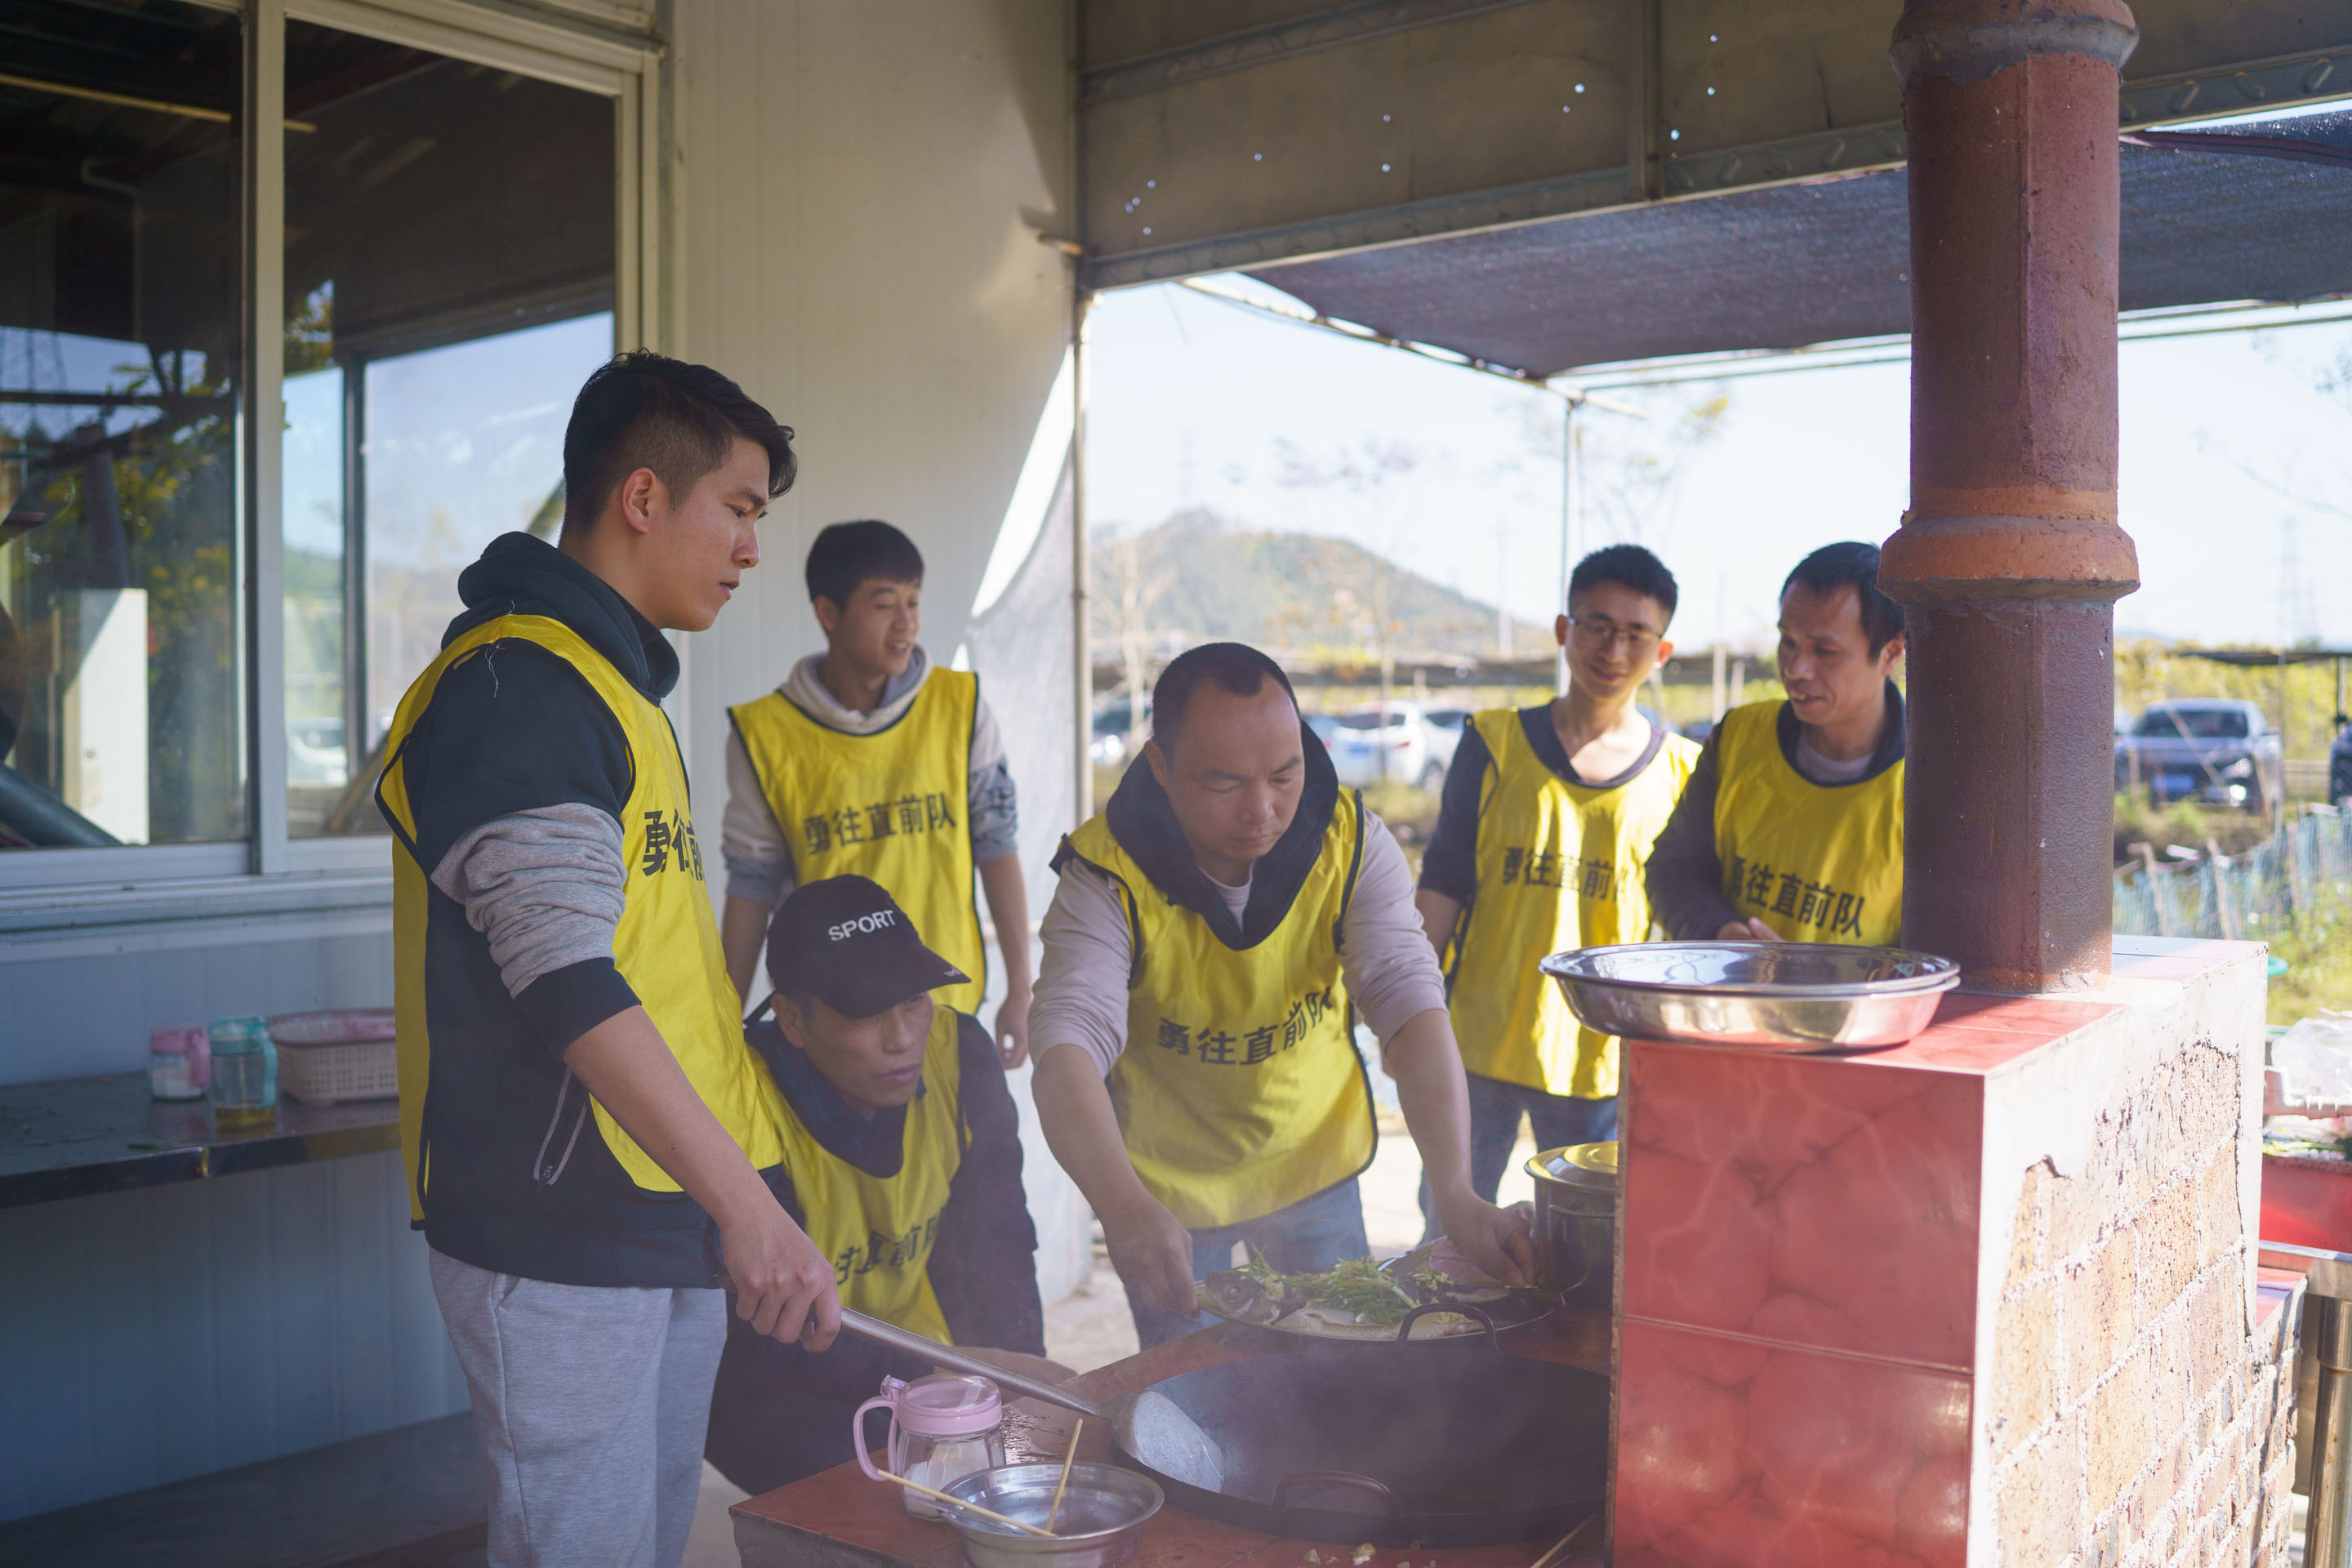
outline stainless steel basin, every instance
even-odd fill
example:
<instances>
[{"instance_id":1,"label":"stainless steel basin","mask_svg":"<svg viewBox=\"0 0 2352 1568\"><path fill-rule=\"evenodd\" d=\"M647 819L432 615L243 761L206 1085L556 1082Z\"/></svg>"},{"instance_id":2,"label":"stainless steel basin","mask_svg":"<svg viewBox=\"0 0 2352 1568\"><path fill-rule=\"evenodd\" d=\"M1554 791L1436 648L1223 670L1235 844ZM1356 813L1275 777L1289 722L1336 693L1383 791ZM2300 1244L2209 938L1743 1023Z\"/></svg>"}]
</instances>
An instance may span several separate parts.
<instances>
[{"instance_id":1,"label":"stainless steel basin","mask_svg":"<svg viewBox=\"0 0 2352 1568\"><path fill-rule=\"evenodd\" d=\"M1949 959L1901 949L1820 943L1693 942L1604 946L1554 953L1538 966L1559 984L1572 1012L1589 1027L1621 1037L1788 1053L1871 1050L1906 1044L1931 1022L1944 993L1959 984L1960 969Z\"/></svg>"}]
</instances>

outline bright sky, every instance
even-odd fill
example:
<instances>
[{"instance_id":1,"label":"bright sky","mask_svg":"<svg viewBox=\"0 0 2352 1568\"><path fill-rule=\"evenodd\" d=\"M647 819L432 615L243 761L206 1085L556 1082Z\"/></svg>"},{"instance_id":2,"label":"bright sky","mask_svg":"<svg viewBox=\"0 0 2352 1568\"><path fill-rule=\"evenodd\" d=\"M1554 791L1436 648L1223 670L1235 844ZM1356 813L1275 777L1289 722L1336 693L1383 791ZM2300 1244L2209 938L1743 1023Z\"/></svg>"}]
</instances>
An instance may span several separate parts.
<instances>
[{"instance_id":1,"label":"bright sky","mask_svg":"<svg viewBox=\"0 0 2352 1568\"><path fill-rule=\"evenodd\" d=\"M1210 506L1244 526L1343 534L1490 604L1500 588L1515 616L1548 621L1558 581L1560 519L1558 399L1470 371L1259 315L1171 284L1102 296L1091 319L1088 510L1097 523L1146 526L1187 505ZM2264 644L2311 637L2352 644L2352 596L2320 589L2352 579L2352 519L2284 499L2248 473L2352 510L2352 404L2319 385L2340 360L2352 368L2352 323L2306 325L2126 343L2122 350L2122 520L2138 544L2144 588L2117 605L2121 634ZM1767 646L1780 580L1805 550L1839 538L1881 540L1896 527L1907 496L1907 363L1797 372L1716 384L1731 400L1713 439L1682 458L1673 483L1636 517L1587 506L1587 548L1637 533L1675 570L1684 593L1676 637L1687 647L1723 635L1738 646ZM1325 475L1369 447L1412 456L1412 468L1371 487L1286 484L1285 442ZM1660 439L1660 423L1586 410L1588 494L1606 489L1613 450ZM1669 415L1706 395L1703 387L1625 395Z\"/></svg>"}]
</instances>

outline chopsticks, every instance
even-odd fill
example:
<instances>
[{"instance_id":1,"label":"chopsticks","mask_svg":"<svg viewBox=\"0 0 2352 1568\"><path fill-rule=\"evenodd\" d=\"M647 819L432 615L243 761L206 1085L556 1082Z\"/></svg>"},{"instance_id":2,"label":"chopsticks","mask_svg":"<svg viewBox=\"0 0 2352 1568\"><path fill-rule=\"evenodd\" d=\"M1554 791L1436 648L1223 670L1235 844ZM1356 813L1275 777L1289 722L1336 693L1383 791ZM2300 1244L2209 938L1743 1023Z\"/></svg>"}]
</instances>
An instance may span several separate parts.
<instances>
[{"instance_id":1,"label":"chopsticks","mask_svg":"<svg viewBox=\"0 0 2352 1568\"><path fill-rule=\"evenodd\" d=\"M1052 1533L1066 1490L1069 1475L1084 1425L1084 1417L1078 1417L1073 1428L1068 1449L1064 1459L1045 1524L1045 1530L1048 1534Z\"/></svg>"},{"instance_id":2,"label":"chopsticks","mask_svg":"<svg viewBox=\"0 0 2352 1568\"><path fill-rule=\"evenodd\" d=\"M1597 1515L1587 1518L1557 1542L1539 1557L1531 1568L1550 1568L1576 1542L1601 1521Z\"/></svg>"},{"instance_id":3,"label":"chopsticks","mask_svg":"<svg viewBox=\"0 0 2352 1568\"><path fill-rule=\"evenodd\" d=\"M1561 1555L1583 1529L1583 1521L1580 1521L1579 1525L1554 1543L1538 1560L1531 1568L1549 1568Z\"/></svg>"},{"instance_id":4,"label":"chopsticks","mask_svg":"<svg viewBox=\"0 0 2352 1568\"><path fill-rule=\"evenodd\" d=\"M1049 1529L1041 1529L887 1471L880 1471L883 1477L907 1489L953 1507L1037 1537L1057 1539Z\"/></svg>"}]
</instances>

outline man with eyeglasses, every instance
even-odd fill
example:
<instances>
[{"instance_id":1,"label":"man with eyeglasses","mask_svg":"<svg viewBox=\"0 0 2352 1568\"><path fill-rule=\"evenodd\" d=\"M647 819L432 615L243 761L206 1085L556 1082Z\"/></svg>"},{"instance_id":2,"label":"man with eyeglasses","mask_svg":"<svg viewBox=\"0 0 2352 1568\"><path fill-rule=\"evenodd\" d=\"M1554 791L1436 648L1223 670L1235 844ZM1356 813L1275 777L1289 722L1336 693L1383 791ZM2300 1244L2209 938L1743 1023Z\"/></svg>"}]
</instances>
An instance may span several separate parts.
<instances>
[{"instance_id":1,"label":"man with eyeglasses","mask_svg":"<svg viewBox=\"0 0 2352 1568\"><path fill-rule=\"evenodd\" d=\"M1904 699L1891 677L1905 650L1903 610L1877 589L1878 549L1851 542L1823 546L1802 560L1785 581L1781 597L1777 663L1788 699L1745 704L1724 715L1647 865L1648 896L1668 934L1684 940L1790 941L1884 945L1899 940L1903 896Z\"/></svg>"},{"instance_id":2,"label":"man with eyeglasses","mask_svg":"<svg viewBox=\"0 0 2352 1568\"><path fill-rule=\"evenodd\" d=\"M1540 1149L1616 1138L1617 1040L1580 1026L1536 965L1544 955L1565 949L1644 940L1652 924L1642 867L1695 766L1700 748L1634 708L1641 685L1673 652L1665 634L1678 597L1675 578L1648 550L1624 543L1593 552L1576 565L1556 635L1568 652L1569 691L1547 704L1483 710L1469 720L1449 776L1414 902L1447 973L1449 1010L1469 1076L1472 1188L1492 1202L1524 1114Z\"/></svg>"}]
</instances>

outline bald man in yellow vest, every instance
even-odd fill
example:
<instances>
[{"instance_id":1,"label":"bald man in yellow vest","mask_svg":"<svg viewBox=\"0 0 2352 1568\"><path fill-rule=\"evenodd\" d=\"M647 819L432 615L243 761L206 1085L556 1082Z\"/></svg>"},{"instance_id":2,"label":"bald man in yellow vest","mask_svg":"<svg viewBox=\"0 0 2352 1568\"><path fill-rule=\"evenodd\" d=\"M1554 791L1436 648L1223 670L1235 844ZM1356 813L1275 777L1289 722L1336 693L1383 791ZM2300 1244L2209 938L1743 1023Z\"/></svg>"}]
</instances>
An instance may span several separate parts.
<instances>
[{"instance_id":1,"label":"bald man in yellow vest","mask_svg":"<svg viewBox=\"0 0 2352 1568\"><path fill-rule=\"evenodd\" d=\"M1153 737L1104 811L1069 837L1055 862L1061 880L1042 931L1045 954L1032 1031L1038 1049L1034 1092L1047 1141L1097 1214L1147 1346L1197 1328L1193 1285L1246 1240L1277 1268L1315 1269L1368 1252L1357 1181L1377 1142L1370 1084L1350 1028L1360 1010L1375 1036L1432 1183L1439 1225L1463 1252L1499 1279L1526 1279L1533 1260L1524 1222L1476 1196L1469 1183L1465 1079L1436 964L1412 904L1411 877L1391 835L1337 778L1323 745L1302 722L1284 672L1258 650L1228 642L1192 649L1172 662L1154 689Z\"/></svg>"}]
</instances>

